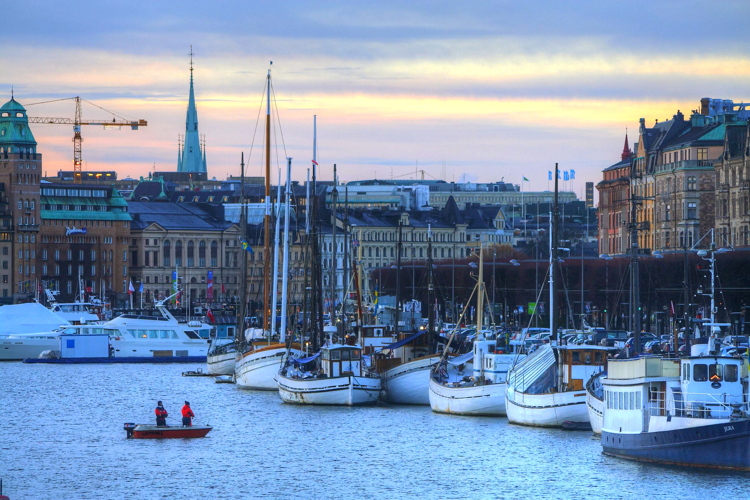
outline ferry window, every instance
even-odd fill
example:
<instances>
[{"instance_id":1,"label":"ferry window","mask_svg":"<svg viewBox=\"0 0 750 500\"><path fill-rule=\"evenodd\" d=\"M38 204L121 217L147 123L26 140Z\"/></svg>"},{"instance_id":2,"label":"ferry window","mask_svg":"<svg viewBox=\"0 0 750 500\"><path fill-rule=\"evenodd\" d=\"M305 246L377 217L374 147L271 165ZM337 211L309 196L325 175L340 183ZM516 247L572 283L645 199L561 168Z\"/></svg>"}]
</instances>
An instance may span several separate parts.
<instances>
[{"instance_id":1,"label":"ferry window","mask_svg":"<svg viewBox=\"0 0 750 500\"><path fill-rule=\"evenodd\" d=\"M636 395L636 409L641 409L642 405L641 398L642 396L640 392L637 392Z\"/></svg>"},{"instance_id":2,"label":"ferry window","mask_svg":"<svg viewBox=\"0 0 750 500\"><path fill-rule=\"evenodd\" d=\"M738 365L724 365L724 380L727 382L734 382L738 381L738 373L739 369Z\"/></svg>"},{"instance_id":3,"label":"ferry window","mask_svg":"<svg viewBox=\"0 0 750 500\"><path fill-rule=\"evenodd\" d=\"M169 336L169 331L163 330L161 331L160 332L160 338L164 339L168 339L170 335Z\"/></svg>"},{"instance_id":4,"label":"ferry window","mask_svg":"<svg viewBox=\"0 0 750 500\"><path fill-rule=\"evenodd\" d=\"M708 374L707 376L708 370L707 365L703 364L695 364L693 370L693 380L699 382L708 380Z\"/></svg>"},{"instance_id":5,"label":"ferry window","mask_svg":"<svg viewBox=\"0 0 750 500\"><path fill-rule=\"evenodd\" d=\"M351 359L350 352L349 350L343 350L342 353L342 360L349 360Z\"/></svg>"},{"instance_id":6,"label":"ferry window","mask_svg":"<svg viewBox=\"0 0 750 500\"><path fill-rule=\"evenodd\" d=\"M174 339L179 339L179 338L178 334L174 331L171 331L171 338Z\"/></svg>"},{"instance_id":7,"label":"ferry window","mask_svg":"<svg viewBox=\"0 0 750 500\"><path fill-rule=\"evenodd\" d=\"M623 393L619 392L618 395L617 409L623 409Z\"/></svg>"},{"instance_id":8,"label":"ferry window","mask_svg":"<svg viewBox=\"0 0 750 500\"><path fill-rule=\"evenodd\" d=\"M335 350L336 351L331 351L331 360L340 360L341 358L341 351Z\"/></svg>"},{"instance_id":9,"label":"ferry window","mask_svg":"<svg viewBox=\"0 0 750 500\"><path fill-rule=\"evenodd\" d=\"M635 392L630 392L629 395L629 409L636 409L635 402Z\"/></svg>"},{"instance_id":10,"label":"ferry window","mask_svg":"<svg viewBox=\"0 0 750 500\"><path fill-rule=\"evenodd\" d=\"M714 382L719 382L723 380L723 365L717 364L710 364L709 367L709 381Z\"/></svg>"},{"instance_id":11,"label":"ferry window","mask_svg":"<svg viewBox=\"0 0 750 500\"><path fill-rule=\"evenodd\" d=\"M200 339L200 337L193 331L185 330L186 335L191 339Z\"/></svg>"},{"instance_id":12,"label":"ferry window","mask_svg":"<svg viewBox=\"0 0 750 500\"><path fill-rule=\"evenodd\" d=\"M572 362L575 363L579 362L580 360L580 356L579 352L572 352Z\"/></svg>"},{"instance_id":13,"label":"ferry window","mask_svg":"<svg viewBox=\"0 0 750 500\"><path fill-rule=\"evenodd\" d=\"M690 366L692 366L688 363L684 363L683 366L683 380L688 381L690 380Z\"/></svg>"}]
</instances>

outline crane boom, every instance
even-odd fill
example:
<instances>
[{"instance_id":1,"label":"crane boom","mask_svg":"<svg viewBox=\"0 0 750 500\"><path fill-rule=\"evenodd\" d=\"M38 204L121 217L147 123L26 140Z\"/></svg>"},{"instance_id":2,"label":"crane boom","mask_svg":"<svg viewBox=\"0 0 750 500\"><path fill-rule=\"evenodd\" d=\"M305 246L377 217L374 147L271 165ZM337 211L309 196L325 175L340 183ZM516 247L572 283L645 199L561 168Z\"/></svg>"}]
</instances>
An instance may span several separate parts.
<instances>
[{"instance_id":1,"label":"crane boom","mask_svg":"<svg viewBox=\"0 0 750 500\"><path fill-rule=\"evenodd\" d=\"M129 126L132 130L136 130L142 126L147 126L147 121L142 119L136 121L120 120L113 118L112 121L104 120L83 120L81 116L81 108L80 97L75 97L76 107L75 118L29 117L28 119L29 123L54 124L62 124L73 125L74 135L73 139L74 147L74 183L81 183L82 147L81 125L97 125L105 127L116 127Z\"/></svg>"}]
</instances>

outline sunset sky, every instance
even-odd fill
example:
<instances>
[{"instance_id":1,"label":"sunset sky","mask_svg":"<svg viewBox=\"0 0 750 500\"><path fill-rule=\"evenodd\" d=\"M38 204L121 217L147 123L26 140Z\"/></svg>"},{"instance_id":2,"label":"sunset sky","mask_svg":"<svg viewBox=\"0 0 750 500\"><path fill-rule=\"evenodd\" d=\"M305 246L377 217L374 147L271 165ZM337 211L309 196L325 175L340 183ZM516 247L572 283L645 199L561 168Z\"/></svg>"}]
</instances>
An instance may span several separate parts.
<instances>
[{"instance_id":1,"label":"sunset sky","mask_svg":"<svg viewBox=\"0 0 750 500\"><path fill-rule=\"evenodd\" d=\"M74 117L74 102L36 103L75 96L84 98L83 119L112 119L111 111L126 119L148 119L148 126L139 130L108 131L96 126L82 127L84 170L116 170L121 178L177 169L177 135L184 132L189 83L189 54L192 44L199 129L206 136L209 178L239 175L240 154L244 151L250 175L262 175L262 123L257 125L269 60L280 124L275 127L274 169L293 156L293 177L303 182L312 157L313 115L317 115L320 177L330 180L335 162L342 181L397 178L407 180L417 175L449 181L514 182L528 177L524 190L548 190L547 173L558 161L562 170L576 170L576 180L565 186L581 196L585 181L599 182L602 169L618 161L627 127L631 144L637 139L638 119L643 117L649 125L698 108L701 97L750 100L750 4L747 0L697 1L400 2L215 1L211 2L74 1L30 0L5 3L0 56L0 99L5 103L13 92L31 116ZM72 168L72 126L31 125L48 175Z\"/></svg>"}]
</instances>

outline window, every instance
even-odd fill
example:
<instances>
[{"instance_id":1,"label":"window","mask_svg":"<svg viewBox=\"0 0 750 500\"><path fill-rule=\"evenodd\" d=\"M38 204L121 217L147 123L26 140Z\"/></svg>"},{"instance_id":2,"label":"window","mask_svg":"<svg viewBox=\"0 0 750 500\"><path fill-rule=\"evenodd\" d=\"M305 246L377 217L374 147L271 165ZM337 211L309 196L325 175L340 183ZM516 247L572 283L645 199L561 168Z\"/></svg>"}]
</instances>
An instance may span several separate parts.
<instances>
[{"instance_id":1,"label":"window","mask_svg":"<svg viewBox=\"0 0 750 500\"><path fill-rule=\"evenodd\" d=\"M697 382L703 382L708 380L708 366L704 364L696 364L693 368L693 380Z\"/></svg>"},{"instance_id":2,"label":"window","mask_svg":"<svg viewBox=\"0 0 750 500\"><path fill-rule=\"evenodd\" d=\"M693 191L697 189L697 178L694 176L689 176L687 179L687 190Z\"/></svg>"},{"instance_id":3,"label":"window","mask_svg":"<svg viewBox=\"0 0 750 500\"><path fill-rule=\"evenodd\" d=\"M697 217L697 203L693 202L689 202L687 205L687 218L690 219L696 219Z\"/></svg>"},{"instance_id":4,"label":"window","mask_svg":"<svg viewBox=\"0 0 750 500\"><path fill-rule=\"evenodd\" d=\"M697 159L700 160L707 160L708 158L708 148L698 148L697 151Z\"/></svg>"}]
</instances>

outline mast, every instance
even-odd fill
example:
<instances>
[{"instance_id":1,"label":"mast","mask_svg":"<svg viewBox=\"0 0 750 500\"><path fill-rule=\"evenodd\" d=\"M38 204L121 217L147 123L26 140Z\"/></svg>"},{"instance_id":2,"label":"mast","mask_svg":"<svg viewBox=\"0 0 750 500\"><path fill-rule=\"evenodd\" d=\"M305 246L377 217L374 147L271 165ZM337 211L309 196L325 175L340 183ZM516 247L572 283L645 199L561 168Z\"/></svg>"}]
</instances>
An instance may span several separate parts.
<instances>
[{"instance_id":1,"label":"mast","mask_svg":"<svg viewBox=\"0 0 750 500\"><path fill-rule=\"evenodd\" d=\"M272 336L276 333L277 321L278 287L279 255L280 224L281 218L279 212L281 208L281 171L279 168L278 177L277 199L275 203L276 209L274 212L275 224L273 260L273 275L271 309L271 329L269 333L269 343Z\"/></svg>"},{"instance_id":2,"label":"mast","mask_svg":"<svg viewBox=\"0 0 750 500\"><path fill-rule=\"evenodd\" d=\"M241 270L241 291L240 295L241 299L236 327L237 331L235 338L239 337L240 344L244 345L246 340L244 334L245 328L245 318L247 314L247 253L243 249L240 262ZM240 205L240 230L241 240L248 243L247 236L247 205L245 195L245 175L244 152L241 155L241 182Z\"/></svg>"},{"instance_id":3,"label":"mast","mask_svg":"<svg viewBox=\"0 0 750 500\"><path fill-rule=\"evenodd\" d=\"M263 317L263 327L266 332L270 330L270 311L271 265L270 253L271 231L271 199L270 172L270 156L271 152L270 143L271 110L270 101L271 71L269 68L267 76L267 92L265 148L266 155L265 160L265 203L264 226L264 276L263 299L264 314Z\"/></svg>"},{"instance_id":4,"label":"mast","mask_svg":"<svg viewBox=\"0 0 750 500\"><path fill-rule=\"evenodd\" d=\"M349 225L348 210L349 212L348 201L348 186L345 186L345 204L344 227L345 231L344 240L344 253L343 266L344 268L343 283L346 288L342 303L343 319L343 334L345 337L348 332L348 317L347 312L349 277L349 251L351 236Z\"/></svg>"},{"instance_id":5,"label":"mast","mask_svg":"<svg viewBox=\"0 0 750 500\"><path fill-rule=\"evenodd\" d=\"M483 276L483 243L480 239L479 256L478 281L477 286L477 320L476 322L477 336L482 329L483 319L483 307L485 290Z\"/></svg>"},{"instance_id":6,"label":"mast","mask_svg":"<svg viewBox=\"0 0 750 500\"><path fill-rule=\"evenodd\" d=\"M291 175L291 167L292 159L290 156L287 160L286 199L285 197L284 230L283 259L282 282L282 293L280 309L281 313L280 342L285 344L286 340L287 318L288 281L289 271L289 244L290 230L289 226L290 222Z\"/></svg>"},{"instance_id":7,"label":"mast","mask_svg":"<svg viewBox=\"0 0 750 500\"><path fill-rule=\"evenodd\" d=\"M434 331L435 327L434 318L434 294L433 271L432 248L432 237L431 228L428 224L428 258L427 262L428 268L428 285L427 296L428 328L427 332L429 341L431 348L430 352L434 352L433 345L434 341Z\"/></svg>"},{"instance_id":8,"label":"mast","mask_svg":"<svg viewBox=\"0 0 750 500\"><path fill-rule=\"evenodd\" d=\"M631 241L630 254L630 300L629 311L631 322L630 326L633 334L633 354L637 353L640 349L641 315L639 310L640 298L639 269L638 255L639 251L638 235L637 204L634 189L635 170L631 173L630 194L631 203L630 210L630 237Z\"/></svg>"},{"instance_id":9,"label":"mast","mask_svg":"<svg viewBox=\"0 0 750 500\"><path fill-rule=\"evenodd\" d=\"M550 332L551 338L555 338L559 346L560 340L557 330L556 311L555 306L556 288L556 284L554 279L555 269L557 265L558 257L558 219L559 215L558 196L558 163L555 164L554 185L554 194L552 212L551 214L550 251Z\"/></svg>"},{"instance_id":10,"label":"mast","mask_svg":"<svg viewBox=\"0 0 750 500\"><path fill-rule=\"evenodd\" d=\"M337 334L341 334L338 330L338 324L336 320L336 291L337 265L337 244L336 240L337 212L338 192L337 187L336 164L333 165L333 189L331 194L332 196L332 216L331 220L332 224L332 255L330 281L331 279L330 287L331 321L333 326L337 328Z\"/></svg>"},{"instance_id":11,"label":"mast","mask_svg":"<svg viewBox=\"0 0 750 500\"><path fill-rule=\"evenodd\" d=\"M400 316L401 292L400 280L401 272L402 239L402 222L400 219L398 227L397 256L397 261L396 265L397 269L396 282L396 295L395 320L394 331L398 339Z\"/></svg>"}]
</instances>

